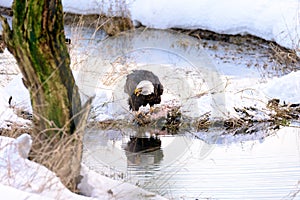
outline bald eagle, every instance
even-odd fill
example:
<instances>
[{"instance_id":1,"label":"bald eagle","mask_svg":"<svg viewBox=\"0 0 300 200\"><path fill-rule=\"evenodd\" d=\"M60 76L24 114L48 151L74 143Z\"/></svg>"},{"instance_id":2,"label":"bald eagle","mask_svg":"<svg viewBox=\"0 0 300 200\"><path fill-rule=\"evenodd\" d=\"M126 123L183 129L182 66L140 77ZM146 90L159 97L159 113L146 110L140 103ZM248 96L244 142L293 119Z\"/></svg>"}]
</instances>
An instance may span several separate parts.
<instances>
[{"instance_id":1,"label":"bald eagle","mask_svg":"<svg viewBox=\"0 0 300 200\"><path fill-rule=\"evenodd\" d=\"M157 76L151 72L146 70L134 70L133 72L127 75L127 77L125 85L124 90L129 96L128 102L129 106L129 109L134 111L138 111L141 106L145 106L149 104L151 108L154 104L159 104L161 101L161 96L163 93L163 86L160 82Z\"/></svg>"}]
</instances>

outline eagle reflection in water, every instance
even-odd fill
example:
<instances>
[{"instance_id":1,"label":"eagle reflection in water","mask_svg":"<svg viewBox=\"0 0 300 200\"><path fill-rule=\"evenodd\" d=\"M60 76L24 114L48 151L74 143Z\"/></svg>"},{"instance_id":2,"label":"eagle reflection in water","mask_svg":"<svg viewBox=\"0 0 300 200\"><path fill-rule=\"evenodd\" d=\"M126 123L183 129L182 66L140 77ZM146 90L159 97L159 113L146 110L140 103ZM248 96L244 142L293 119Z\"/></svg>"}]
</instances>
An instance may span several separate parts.
<instances>
[{"instance_id":1,"label":"eagle reflection in water","mask_svg":"<svg viewBox=\"0 0 300 200\"><path fill-rule=\"evenodd\" d=\"M160 149L161 145L161 140L156 136L151 136L148 138L139 138L131 135L130 140L127 144L127 146L125 150L132 152L147 152L154 151Z\"/></svg>"},{"instance_id":2,"label":"eagle reflection in water","mask_svg":"<svg viewBox=\"0 0 300 200\"><path fill-rule=\"evenodd\" d=\"M128 141L126 148L125 146L127 160L129 165L133 165L146 166L152 165L158 163L162 160L163 156L163 152L161 148L161 140L156 136L151 136L147 138L139 138L134 136L130 136L130 141Z\"/></svg>"}]
</instances>

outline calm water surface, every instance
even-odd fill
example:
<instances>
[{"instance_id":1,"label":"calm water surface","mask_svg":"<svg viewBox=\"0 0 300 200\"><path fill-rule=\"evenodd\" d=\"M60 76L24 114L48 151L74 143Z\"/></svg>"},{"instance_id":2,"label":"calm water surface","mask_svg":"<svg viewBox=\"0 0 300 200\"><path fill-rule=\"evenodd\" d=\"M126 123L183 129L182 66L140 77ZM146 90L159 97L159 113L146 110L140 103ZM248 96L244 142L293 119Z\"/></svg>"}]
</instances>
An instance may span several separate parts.
<instances>
[{"instance_id":1,"label":"calm water surface","mask_svg":"<svg viewBox=\"0 0 300 200\"><path fill-rule=\"evenodd\" d=\"M204 198L221 199L293 199L292 196L297 193L300 189L299 183L300 179L300 148L299 141L300 131L296 128L284 128L264 139L257 139L245 141L237 137L235 142L232 137L227 142L224 139L216 144L207 144L211 141L204 141L197 139L189 133L188 134L173 136L160 136L161 144L161 149L146 153L129 153L124 150L129 140L128 135L124 134L124 130L120 131L108 130L109 131L95 130L89 130L85 136L85 145L84 160L87 165L98 171L106 171L106 173L111 175L120 174L128 181L151 191L156 192L170 199L200 199Z\"/></svg>"}]
</instances>

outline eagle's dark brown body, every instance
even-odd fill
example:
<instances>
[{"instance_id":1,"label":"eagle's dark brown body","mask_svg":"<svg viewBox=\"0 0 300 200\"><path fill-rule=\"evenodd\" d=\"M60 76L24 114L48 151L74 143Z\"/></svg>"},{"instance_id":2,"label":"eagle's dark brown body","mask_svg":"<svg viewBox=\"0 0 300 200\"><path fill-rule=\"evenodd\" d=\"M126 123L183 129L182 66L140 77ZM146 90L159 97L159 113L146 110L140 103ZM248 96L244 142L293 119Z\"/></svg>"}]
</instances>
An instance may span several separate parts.
<instances>
[{"instance_id":1,"label":"eagle's dark brown body","mask_svg":"<svg viewBox=\"0 0 300 200\"><path fill-rule=\"evenodd\" d=\"M134 111L138 111L140 106L145 106L149 104L151 108L154 104L159 104L161 101L161 96L163 93L163 86L160 82L157 76L151 72L146 70L134 70L133 72L127 75L127 77L125 85L124 90L129 96L128 102L129 104L129 109ZM154 92L148 95L143 95L141 94L137 96L134 92L138 84L143 80L147 80L151 82L153 84L154 88Z\"/></svg>"}]
</instances>

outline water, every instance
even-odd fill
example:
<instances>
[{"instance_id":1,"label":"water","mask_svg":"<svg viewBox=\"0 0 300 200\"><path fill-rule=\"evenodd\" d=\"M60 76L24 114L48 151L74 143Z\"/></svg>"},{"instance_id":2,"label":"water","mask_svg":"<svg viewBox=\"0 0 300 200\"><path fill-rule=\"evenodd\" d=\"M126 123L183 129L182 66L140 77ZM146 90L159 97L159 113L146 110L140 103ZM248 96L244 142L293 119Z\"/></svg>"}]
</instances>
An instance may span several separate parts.
<instances>
[{"instance_id":1,"label":"water","mask_svg":"<svg viewBox=\"0 0 300 200\"><path fill-rule=\"evenodd\" d=\"M123 173L125 179L130 182L151 191L156 192L168 198L175 199L200 199L204 198L221 199L292 199L291 197L294 193L299 192L300 170L300 150L299 141L300 133L298 128L284 128L264 139L244 141L240 140L236 142L213 144L209 144L201 140L195 138L189 134L185 134L176 136L160 136L161 142L161 149L153 152L145 153L127 153L124 149L129 139L122 131L117 131L89 130L85 137L85 148L84 159L88 166L101 172L106 166L110 166L111 171L108 173Z\"/></svg>"}]
</instances>

